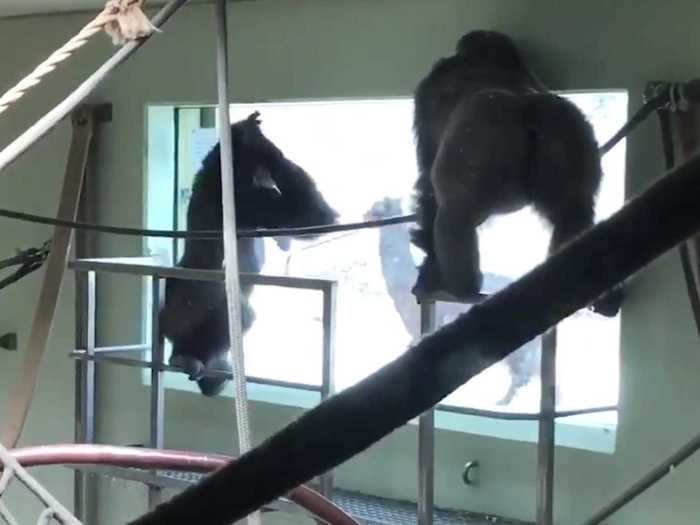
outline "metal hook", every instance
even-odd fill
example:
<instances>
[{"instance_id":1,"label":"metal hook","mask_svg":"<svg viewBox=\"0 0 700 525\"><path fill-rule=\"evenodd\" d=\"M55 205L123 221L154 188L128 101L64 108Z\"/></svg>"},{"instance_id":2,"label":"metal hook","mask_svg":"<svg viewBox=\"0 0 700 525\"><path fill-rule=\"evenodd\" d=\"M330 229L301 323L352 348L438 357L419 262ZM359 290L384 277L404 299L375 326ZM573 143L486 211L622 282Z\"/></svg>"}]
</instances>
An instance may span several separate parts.
<instances>
[{"instance_id":1,"label":"metal hook","mask_svg":"<svg viewBox=\"0 0 700 525\"><path fill-rule=\"evenodd\" d=\"M476 461L471 461L466 463L463 470L462 477L463 480L466 485L474 485L475 481L472 476L472 472L479 468L479 462L475 460Z\"/></svg>"}]
</instances>

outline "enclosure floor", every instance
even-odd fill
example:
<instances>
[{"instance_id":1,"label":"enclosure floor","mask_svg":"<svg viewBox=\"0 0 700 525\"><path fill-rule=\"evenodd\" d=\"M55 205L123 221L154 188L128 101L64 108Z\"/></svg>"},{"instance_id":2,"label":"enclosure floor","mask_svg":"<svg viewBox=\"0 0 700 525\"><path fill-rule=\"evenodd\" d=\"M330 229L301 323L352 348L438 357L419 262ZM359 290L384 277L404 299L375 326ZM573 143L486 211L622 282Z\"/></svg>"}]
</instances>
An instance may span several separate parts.
<instances>
[{"instance_id":1,"label":"enclosure floor","mask_svg":"<svg viewBox=\"0 0 700 525\"><path fill-rule=\"evenodd\" d=\"M400 501L336 489L333 494L333 502L357 520L367 525L412 525L416 523L416 516L417 508L415 503ZM526 523L507 520L496 516L486 516L463 511L434 509L434 525L527 525Z\"/></svg>"},{"instance_id":2,"label":"enclosure floor","mask_svg":"<svg viewBox=\"0 0 700 525\"><path fill-rule=\"evenodd\" d=\"M415 503L378 497L335 488L332 498L333 502L363 525L415 525L417 521L417 507ZM203 476L199 474L167 471L158 471L156 475L152 471L115 467L95 466L91 467L73 466L78 470L89 472L110 478L135 481L165 488L180 490L200 481ZM489 516L457 510L450 510L435 508L434 513L434 525L534 525L527 522L505 519L498 516ZM305 512L288 502L279 502L266 508L267 511ZM308 484L310 488L318 489L312 484Z\"/></svg>"},{"instance_id":3,"label":"enclosure floor","mask_svg":"<svg viewBox=\"0 0 700 525\"><path fill-rule=\"evenodd\" d=\"M377 497L339 489L335 489L332 498L333 502L358 521L365 525L415 525L417 508L415 503ZM434 512L434 525L531 525L525 522L507 520L496 516L486 516L465 511L445 510L436 508ZM171 472L160 473L161 477L192 483L196 482L202 477L196 474Z\"/></svg>"}]
</instances>

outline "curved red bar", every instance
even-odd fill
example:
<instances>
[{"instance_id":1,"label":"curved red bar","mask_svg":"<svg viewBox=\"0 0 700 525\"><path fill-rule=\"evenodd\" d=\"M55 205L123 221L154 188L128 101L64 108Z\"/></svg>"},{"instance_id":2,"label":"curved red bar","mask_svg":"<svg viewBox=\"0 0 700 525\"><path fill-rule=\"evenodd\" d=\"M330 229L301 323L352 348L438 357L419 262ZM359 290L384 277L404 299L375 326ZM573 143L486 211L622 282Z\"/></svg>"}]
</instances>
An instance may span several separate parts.
<instances>
[{"instance_id":1,"label":"curved red bar","mask_svg":"<svg viewBox=\"0 0 700 525\"><path fill-rule=\"evenodd\" d=\"M60 444L44 446L30 447L11 450L10 453L25 467L69 464L78 465L107 465L126 468L153 469L206 473L213 472L236 459L229 456L182 451L83 444ZM315 491L302 485L296 488L288 495L289 499L329 525L360 525L356 521L332 502Z\"/></svg>"}]
</instances>

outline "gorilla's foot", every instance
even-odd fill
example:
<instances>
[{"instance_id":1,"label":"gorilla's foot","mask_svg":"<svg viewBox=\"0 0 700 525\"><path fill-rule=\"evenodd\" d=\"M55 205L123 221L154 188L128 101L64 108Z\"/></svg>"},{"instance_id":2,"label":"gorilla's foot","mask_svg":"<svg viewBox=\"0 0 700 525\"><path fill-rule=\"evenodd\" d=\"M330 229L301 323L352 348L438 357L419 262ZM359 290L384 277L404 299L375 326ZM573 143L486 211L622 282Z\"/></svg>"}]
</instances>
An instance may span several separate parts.
<instances>
[{"instance_id":1,"label":"gorilla's foot","mask_svg":"<svg viewBox=\"0 0 700 525\"><path fill-rule=\"evenodd\" d=\"M428 298L438 301L465 303L473 304L480 301L479 293L481 289L481 273L471 279L468 279L461 283L459 287L452 287L446 286L437 276L426 273L420 274L414 286L410 292L419 299Z\"/></svg>"},{"instance_id":2,"label":"gorilla's foot","mask_svg":"<svg viewBox=\"0 0 700 525\"><path fill-rule=\"evenodd\" d=\"M419 279L414 285L411 290L411 292L415 297L419 299L425 297L433 295L437 288L434 286L432 286Z\"/></svg>"},{"instance_id":3,"label":"gorilla's foot","mask_svg":"<svg viewBox=\"0 0 700 525\"><path fill-rule=\"evenodd\" d=\"M189 356L181 355L172 355L169 361L169 364L183 369L192 382L201 378L205 367L201 360Z\"/></svg>"},{"instance_id":4,"label":"gorilla's foot","mask_svg":"<svg viewBox=\"0 0 700 525\"><path fill-rule=\"evenodd\" d=\"M591 306L592 311L600 315L607 317L615 317L620 311L624 298L624 292L622 287L618 286L607 292L595 301Z\"/></svg>"},{"instance_id":5,"label":"gorilla's foot","mask_svg":"<svg viewBox=\"0 0 700 525\"><path fill-rule=\"evenodd\" d=\"M221 377L207 377L205 376L197 381L200 391L205 397L216 397L222 392L228 380L228 379ZM212 359L206 364L206 370L226 371L230 372L232 369L227 359L223 356Z\"/></svg>"},{"instance_id":6,"label":"gorilla's foot","mask_svg":"<svg viewBox=\"0 0 700 525\"><path fill-rule=\"evenodd\" d=\"M207 397L216 397L222 392L228 381L228 380L224 378L212 377L205 377L197 381L198 386L202 394Z\"/></svg>"},{"instance_id":7,"label":"gorilla's foot","mask_svg":"<svg viewBox=\"0 0 700 525\"><path fill-rule=\"evenodd\" d=\"M431 296L437 294L441 289L442 284L435 264L427 256L422 265L418 270L418 274L416 282L411 290L411 293L418 298Z\"/></svg>"},{"instance_id":8,"label":"gorilla's foot","mask_svg":"<svg viewBox=\"0 0 700 525\"><path fill-rule=\"evenodd\" d=\"M444 290L444 295L449 296L458 302L471 303L480 302L479 295L482 287L483 277L481 271L471 272L461 275L459 280L453 279L449 283L445 281Z\"/></svg>"}]
</instances>

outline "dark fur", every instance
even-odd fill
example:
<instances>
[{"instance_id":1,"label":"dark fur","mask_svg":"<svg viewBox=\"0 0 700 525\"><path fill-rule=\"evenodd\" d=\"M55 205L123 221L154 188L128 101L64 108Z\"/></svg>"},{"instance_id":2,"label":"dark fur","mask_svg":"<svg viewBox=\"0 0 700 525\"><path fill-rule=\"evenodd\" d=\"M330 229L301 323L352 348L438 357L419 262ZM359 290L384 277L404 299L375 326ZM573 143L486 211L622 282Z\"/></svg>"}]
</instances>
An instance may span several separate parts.
<instances>
[{"instance_id":1,"label":"dark fur","mask_svg":"<svg viewBox=\"0 0 700 525\"><path fill-rule=\"evenodd\" d=\"M260 130L258 114L231 125L234 158L236 219L238 229L303 227L336 223L338 215L326 202L307 173L287 158ZM184 367L192 380L197 380L201 391L206 395L218 395L225 383L222 379L201 377L206 368L228 368L225 353L229 345L227 305L223 284L167 279L165 304L159 315L161 332L173 343L172 364ZM220 230L222 224L220 148L217 144L205 158L201 168L195 176L187 217L187 231ZM185 268L221 269L223 261L223 241L187 240L184 253L177 265ZM264 246L261 239L238 239L239 272L260 273L264 260ZM241 309L242 327L244 334L251 326L256 316L248 303L253 286L241 284Z\"/></svg>"},{"instance_id":2,"label":"dark fur","mask_svg":"<svg viewBox=\"0 0 700 525\"><path fill-rule=\"evenodd\" d=\"M602 174L597 144L591 126L574 104L549 92L529 70L513 41L504 34L488 31L474 31L463 36L458 43L455 55L438 61L428 76L420 82L415 94L415 127L419 176L416 184L418 227L412 234L413 243L427 253L413 291L417 296L444 291L459 299L472 297L481 289L482 277L480 269L476 227L493 214L513 212L531 203L553 226L550 254L593 224L595 200ZM596 304L597 310L606 315L615 315L619 309L622 294L617 290Z\"/></svg>"}]
</instances>

